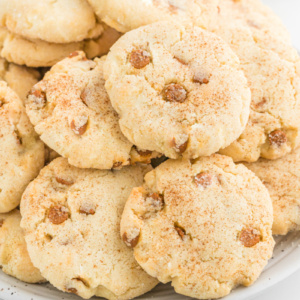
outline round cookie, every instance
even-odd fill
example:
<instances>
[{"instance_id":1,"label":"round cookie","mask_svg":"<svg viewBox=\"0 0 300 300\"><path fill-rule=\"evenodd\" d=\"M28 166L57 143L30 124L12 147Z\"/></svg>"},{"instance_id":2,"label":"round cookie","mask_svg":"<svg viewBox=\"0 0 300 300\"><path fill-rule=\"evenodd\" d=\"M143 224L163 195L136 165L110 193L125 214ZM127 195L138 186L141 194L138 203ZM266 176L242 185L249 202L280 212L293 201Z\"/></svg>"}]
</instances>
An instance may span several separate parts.
<instances>
[{"instance_id":1,"label":"round cookie","mask_svg":"<svg viewBox=\"0 0 300 300\"><path fill-rule=\"evenodd\" d=\"M298 53L292 46L289 35L278 17L267 7L258 0L218 0L214 1L206 0L170 0L133 0L129 2L124 0L89 0L99 17L118 30L125 32L159 20L174 20L178 23L190 23L204 28L215 33L227 42L240 59L241 67L245 73L252 92L252 99L250 119L244 132L237 141L233 143L220 153L231 156L235 161L255 161L262 157L270 159L275 159L283 156L300 145L300 121L298 117L300 112L300 62ZM277 139L276 135L279 129L281 138Z\"/></svg>"},{"instance_id":2,"label":"round cookie","mask_svg":"<svg viewBox=\"0 0 300 300\"><path fill-rule=\"evenodd\" d=\"M99 31L99 24L96 23L96 19L93 10L85 0L58 0L54 1L50 0L41 1L29 0L22 1L14 0L0 0L0 24L5 27L10 31L29 39L38 39L52 43L68 43L82 40L88 38L93 37L95 33Z\"/></svg>"},{"instance_id":3,"label":"round cookie","mask_svg":"<svg viewBox=\"0 0 300 300\"><path fill-rule=\"evenodd\" d=\"M0 80L6 81L11 88L16 92L24 103L28 93L30 91L34 84L36 84L40 78L40 73L36 70L13 64L8 62L4 59L0 57Z\"/></svg>"},{"instance_id":4,"label":"round cookie","mask_svg":"<svg viewBox=\"0 0 300 300\"><path fill-rule=\"evenodd\" d=\"M254 163L245 164L245 166L255 173L262 181L269 191L273 204L274 223L273 224L273 234L284 235L291 231L300 230L300 149L296 149L291 153L280 159L273 161L261 159Z\"/></svg>"},{"instance_id":5,"label":"round cookie","mask_svg":"<svg viewBox=\"0 0 300 300\"><path fill-rule=\"evenodd\" d=\"M82 50L86 52L88 58L92 58L96 56L101 56L107 53L115 41L120 37L120 33L109 27L104 24L104 30L99 36L92 39L88 39L78 42L67 43L65 44L50 43L39 40L29 40L15 34L6 31L2 43L2 47L0 55L10 62L31 67L46 67L51 66L68 56L69 54L78 50Z\"/></svg>"},{"instance_id":6,"label":"round cookie","mask_svg":"<svg viewBox=\"0 0 300 300\"><path fill-rule=\"evenodd\" d=\"M87 60L83 52L74 52L69 57L55 65L45 76L43 80L34 86L28 97L26 105L27 113L36 131L47 145L68 160L70 164L82 168L91 168L104 169L117 168L138 161L148 162L153 155L150 151L138 151L122 134L118 124L118 116L111 106L110 101L104 87L103 70L104 59Z\"/></svg>"},{"instance_id":7,"label":"round cookie","mask_svg":"<svg viewBox=\"0 0 300 300\"><path fill-rule=\"evenodd\" d=\"M3 272L20 280L25 282L32 283L44 282L45 280L41 275L39 270L33 266L28 253L23 231L20 226L21 218L19 210L13 210L12 212L5 214L0 214L0 266Z\"/></svg>"},{"instance_id":8,"label":"round cookie","mask_svg":"<svg viewBox=\"0 0 300 300\"><path fill-rule=\"evenodd\" d=\"M170 22L162 22L145 26L127 33L118 40L112 47L104 66L104 76L107 81L105 86L108 92L113 106L120 116L120 127L124 135L134 144L143 149L160 152L171 158L177 158L181 156L193 158L212 154L225 147L237 139L244 129L248 119L251 94L247 82L240 68L238 59L228 46L219 38L213 34L198 27L186 27Z\"/></svg>"},{"instance_id":9,"label":"round cookie","mask_svg":"<svg viewBox=\"0 0 300 300\"><path fill-rule=\"evenodd\" d=\"M142 270L134 259L133 252L122 241L119 231L121 215L126 201L133 187L140 185L143 180L143 175L152 168L148 166L130 166L118 171L109 171L86 169L79 169L68 165L67 160L62 158L57 158L41 171L40 175L29 185L23 196L21 204L22 221L21 225L26 231L25 235L29 254L33 262L40 270L43 276L59 289L70 293L74 293L84 298L89 298L94 295L111 299L130 299L138 296L152 289L158 282Z\"/></svg>"},{"instance_id":10,"label":"round cookie","mask_svg":"<svg viewBox=\"0 0 300 300\"><path fill-rule=\"evenodd\" d=\"M145 175L144 186L133 189L125 206L121 221L121 234L124 241L129 247L134 247L134 254L137 261L146 272L164 283L171 281L177 293L200 299L210 299L226 296L235 287L239 285L249 286L256 280L271 257L274 245L271 228L273 220L272 211L272 204L267 190L256 176L242 165L235 165L231 158L219 155L213 155L209 157L204 157L193 161L185 160L168 160L152 171Z\"/></svg>"},{"instance_id":11,"label":"round cookie","mask_svg":"<svg viewBox=\"0 0 300 300\"><path fill-rule=\"evenodd\" d=\"M44 164L44 145L39 139L32 126L26 114L24 106L19 98L7 85L4 81L0 81L0 213L5 213L10 211L19 205L22 194L29 182L35 178Z\"/></svg>"}]
</instances>

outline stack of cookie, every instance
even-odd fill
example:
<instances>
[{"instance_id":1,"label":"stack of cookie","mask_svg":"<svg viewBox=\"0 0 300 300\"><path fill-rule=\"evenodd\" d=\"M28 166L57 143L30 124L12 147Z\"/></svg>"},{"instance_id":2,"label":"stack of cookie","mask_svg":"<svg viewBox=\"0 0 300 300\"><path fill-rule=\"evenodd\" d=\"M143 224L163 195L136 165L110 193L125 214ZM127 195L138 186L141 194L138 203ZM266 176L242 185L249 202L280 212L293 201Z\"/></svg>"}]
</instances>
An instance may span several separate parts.
<instances>
[{"instance_id":1,"label":"stack of cookie","mask_svg":"<svg viewBox=\"0 0 300 300\"><path fill-rule=\"evenodd\" d=\"M200 299L221 298L238 285L249 286L258 278L273 253L274 244L273 235L300 229L299 195L300 187L299 153L300 105L300 59L279 19L257 0L160 0L156 1L84 0L35 1L0 0L1 40L3 64L0 87L0 265L7 274L28 282L49 282L59 290L88 298L96 296L112 299L131 299L149 291L159 283L171 282L177 293ZM29 88L29 93L24 104L21 99ZM50 67L48 71L28 67Z\"/></svg>"},{"instance_id":2,"label":"stack of cookie","mask_svg":"<svg viewBox=\"0 0 300 300\"><path fill-rule=\"evenodd\" d=\"M90 58L103 55L108 51L110 47L120 36L118 32L97 19L92 9L85 0L81 0L41 1L37 2L33 0L24 1L12 0L0 0L0 43L0 56L10 62L31 67L46 67L51 66L68 55L72 52L80 49L85 51Z\"/></svg>"}]
</instances>

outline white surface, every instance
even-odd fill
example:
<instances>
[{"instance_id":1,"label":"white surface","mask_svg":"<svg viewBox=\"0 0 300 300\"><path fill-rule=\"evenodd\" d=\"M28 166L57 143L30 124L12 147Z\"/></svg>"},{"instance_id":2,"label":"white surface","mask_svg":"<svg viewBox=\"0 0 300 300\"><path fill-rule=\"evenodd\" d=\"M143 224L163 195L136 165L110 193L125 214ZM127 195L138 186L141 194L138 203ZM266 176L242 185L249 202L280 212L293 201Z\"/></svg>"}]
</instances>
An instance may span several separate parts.
<instances>
[{"instance_id":1,"label":"white surface","mask_svg":"<svg viewBox=\"0 0 300 300\"><path fill-rule=\"evenodd\" d=\"M294 45L300 50L300 0L262 0L262 2L269 6L274 10L276 14L280 16L283 22L286 26L291 34Z\"/></svg>"},{"instance_id":2,"label":"white surface","mask_svg":"<svg viewBox=\"0 0 300 300\"><path fill-rule=\"evenodd\" d=\"M224 298L226 300L248 300L252 299L259 300L300 300L300 270L295 273L283 281L281 279L287 277L288 274L292 274L295 270L300 268L300 247L297 246L300 241L300 234L290 234L288 238L293 239L296 243L289 242L289 247L281 243L278 244L273 260L271 260L266 270L256 283L249 288L240 288L235 291L228 297ZM35 300L58 299L81 299L69 294L64 294L52 289L48 290L43 286L29 285L20 282L7 276L0 272L0 299L13 300ZM300 49L300 0L264 0L262 1L272 7L277 14L281 17L291 33L293 42L296 48ZM170 293L171 287L159 286L154 292L143 297L140 299L161 299L168 300L191 299ZM265 290L258 295L257 292ZM19 292L22 288L22 293ZM157 296L159 292L160 297Z\"/></svg>"}]
</instances>

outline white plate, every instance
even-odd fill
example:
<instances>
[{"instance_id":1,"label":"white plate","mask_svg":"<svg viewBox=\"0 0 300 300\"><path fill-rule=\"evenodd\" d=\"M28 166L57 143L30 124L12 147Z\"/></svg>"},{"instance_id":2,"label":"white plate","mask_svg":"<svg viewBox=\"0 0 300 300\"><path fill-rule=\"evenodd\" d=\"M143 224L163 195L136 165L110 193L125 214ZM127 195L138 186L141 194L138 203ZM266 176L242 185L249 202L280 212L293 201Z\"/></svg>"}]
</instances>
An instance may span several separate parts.
<instances>
[{"instance_id":1,"label":"white plate","mask_svg":"<svg viewBox=\"0 0 300 300\"><path fill-rule=\"evenodd\" d=\"M240 287L236 289L228 296L223 299L226 300L247 300L251 298L284 279L300 268L300 233L292 233L284 237L276 237L276 245L273 258L270 260L263 273L256 283L250 287ZM0 271L0 300L69 300L71 299L75 300L81 299L74 295L61 292L55 289L49 284L36 285L26 284L6 275ZM146 300L154 299L161 300L175 300L192 299L174 293L173 288L169 285L163 285L161 284L152 291L138 298ZM99 298L91 298L94 299L101 299Z\"/></svg>"}]
</instances>

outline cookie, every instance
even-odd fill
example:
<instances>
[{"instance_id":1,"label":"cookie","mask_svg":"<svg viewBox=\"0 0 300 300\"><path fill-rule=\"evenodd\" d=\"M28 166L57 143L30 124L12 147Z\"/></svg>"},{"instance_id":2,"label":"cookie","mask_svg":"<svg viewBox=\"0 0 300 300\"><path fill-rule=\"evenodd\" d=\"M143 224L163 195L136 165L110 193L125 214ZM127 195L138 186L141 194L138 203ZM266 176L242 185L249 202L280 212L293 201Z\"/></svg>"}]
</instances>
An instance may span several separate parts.
<instances>
[{"instance_id":1,"label":"cookie","mask_svg":"<svg viewBox=\"0 0 300 300\"><path fill-rule=\"evenodd\" d=\"M96 56L101 56L107 53L112 45L120 36L118 32L111 28L104 26L105 29L100 36L92 39L87 39L83 41L63 44L50 43L39 40L29 40L15 34L6 31L6 33L2 43L2 48L0 55L10 62L31 67L46 67L51 66L68 56L69 54L78 50L82 50L86 52L88 57L92 58Z\"/></svg>"},{"instance_id":2,"label":"cookie","mask_svg":"<svg viewBox=\"0 0 300 300\"><path fill-rule=\"evenodd\" d=\"M1 26L5 27L11 32L22 36L28 39L38 39L52 43L64 43L77 42L87 38L93 37L95 33L99 31L99 25L97 23L92 9L85 0L63 0L53 1L49 0L43 1L27 0L21 2L17 0L3 1L0 2L0 22Z\"/></svg>"},{"instance_id":3,"label":"cookie","mask_svg":"<svg viewBox=\"0 0 300 300\"><path fill-rule=\"evenodd\" d=\"M245 164L245 166L255 173L262 181L268 189L273 203L274 217L273 229L273 234L280 235L284 235L291 231L296 231L300 230L300 166L299 168L300 160L300 149L296 149L291 153L280 159L273 161L261 159L254 163Z\"/></svg>"},{"instance_id":4,"label":"cookie","mask_svg":"<svg viewBox=\"0 0 300 300\"><path fill-rule=\"evenodd\" d=\"M157 280L146 274L135 261L132 250L123 243L119 231L119 223L124 206L132 188L141 184L143 180L143 174L152 167L133 166L127 167L119 171L109 171L86 169L79 169L68 165L67 160L62 158L57 158L41 171L40 175L29 185L23 196L21 204L22 221L21 225L25 230L25 236L30 257L46 279L57 288L66 292L74 293L84 298L89 298L94 295L110 299L130 299L138 296L150 290L157 284Z\"/></svg>"},{"instance_id":5,"label":"cookie","mask_svg":"<svg viewBox=\"0 0 300 300\"><path fill-rule=\"evenodd\" d=\"M210 299L226 296L235 287L239 285L249 286L256 280L271 257L274 244L271 231L273 218L271 200L267 190L261 182L255 175L242 165L235 165L230 157L218 155L191 160L168 160L145 176L144 185L133 189L125 206L121 221L121 234L124 241L128 246L134 248L134 255L137 261L146 272L163 283L172 282L176 292L191 297L201 299Z\"/></svg>"},{"instance_id":6,"label":"cookie","mask_svg":"<svg viewBox=\"0 0 300 300\"><path fill-rule=\"evenodd\" d=\"M24 67L9 63L4 59L0 57L0 80L6 81L11 88L16 92L24 103L28 93L30 91L34 84L36 84L40 78L40 73L36 70L29 68Z\"/></svg>"},{"instance_id":7,"label":"cookie","mask_svg":"<svg viewBox=\"0 0 300 300\"><path fill-rule=\"evenodd\" d=\"M140 160L148 163L153 155L150 151L140 151L134 148L132 144L122 134L118 124L118 116L111 106L110 101L104 87L103 70L104 59L88 60L83 52L74 52L69 57L55 65L45 76L43 80L34 86L28 97L26 107L29 118L43 141L52 149L68 160L70 164L78 167L103 169L118 168Z\"/></svg>"},{"instance_id":8,"label":"cookie","mask_svg":"<svg viewBox=\"0 0 300 300\"><path fill-rule=\"evenodd\" d=\"M10 211L19 205L22 194L29 182L35 178L44 164L44 145L39 139L25 112L25 108L19 98L7 85L4 81L0 81L0 213L5 213Z\"/></svg>"},{"instance_id":9,"label":"cookie","mask_svg":"<svg viewBox=\"0 0 300 300\"><path fill-rule=\"evenodd\" d=\"M171 158L177 158L181 156L193 158L212 154L225 147L237 139L244 129L248 120L250 100L251 96L247 81L240 69L239 60L227 45L218 37L197 27L186 27L170 22L162 22L145 26L125 34L112 46L104 67L105 85L113 106L120 116L120 127L124 135L134 144L143 149L160 152Z\"/></svg>"},{"instance_id":10,"label":"cookie","mask_svg":"<svg viewBox=\"0 0 300 300\"><path fill-rule=\"evenodd\" d=\"M41 275L39 270L33 266L28 253L23 231L20 226L21 218L19 210L13 210L12 212L5 214L0 214L0 266L3 272L20 280L25 282L32 283L44 282L45 280Z\"/></svg>"},{"instance_id":11,"label":"cookie","mask_svg":"<svg viewBox=\"0 0 300 300\"><path fill-rule=\"evenodd\" d=\"M269 159L275 159L285 155L298 146L300 141L298 132L300 127L299 115L300 111L300 98L298 94L300 90L300 61L290 61L280 58L278 54L270 50L263 49L252 41L252 36L249 31L241 27L239 28L235 27L234 33L227 37L227 41L240 58L242 68L249 81L252 95L250 117L246 129L236 142L220 152L223 154L231 156L236 161L256 161L260 156Z\"/></svg>"},{"instance_id":12,"label":"cookie","mask_svg":"<svg viewBox=\"0 0 300 300\"><path fill-rule=\"evenodd\" d=\"M224 22L230 18L234 22L238 22L241 26L249 29L254 40L261 47L272 50L280 54L291 51L291 43L290 34L283 24L281 20L272 10L272 9L265 5L259 0L244 0L238 1L226 0L222 1L220 0L218 7L218 25L223 24L229 23L231 22ZM216 25L216 21L215 24L211 23L212 26Z\"/></svg>"},{"instance_id":13,"label":"cookie","mask_svg":"<svg viewBox=\"0 0 300 300\"><path fill-rule=\"evenodd\" d=\"M236 161L246 161L251 162L256 161L260 156L269 159L277 159L287 154L297 147L300 143L299 129L300 125L299 115L300 111L300 98L299 94L300 88L300 62L299 57L296 51L286 39L281 38L282 35L277 35L278 27L275 26L272 32L267 30L264 22L259 19L250 18L252 26L245 27L242 21L227 22L229 13L221 13L226 8L221 7L219 24L216 23L213 31L219 35L228 43L239 58L241 63L241 67L247 78L250 86L252 97L250 115L248 123L245 130L238 140L220 153L231 156ZM247 10L248 1L240 1L239 8L236 10L241 13ZM256 28L252 23L257 20ZM260 42L264 39L265 43ZM225 4L230 1L224 1Z\"/></svg>"},{"instance_id":14,"label":"cookie","mask_svg":"<svg viewBox=\"0 0 300 300\"><path fill-rule=\"evenodd\" d=\"M174 20L178 23L190 23L204 28L215 33L227 42L240 59L241 66L248 80L252 94L251 114L246 129L239 139L220 153L231 156L235 161L244 161L253 162L262 157L269 159L276 159L285 155L300 145L300 136L299 132L300 122L298 117L300 112L300 85L299 81L300 69L299 57L297 51L293 48L287 31L278 17L258 0L242 0L238 1L228 0L194 0L190 1L176 0L169 1L165 0L150 0L146 1L138 0L129 1L119 0L100 1L94 0L89 0L99 17L118 30L124 32L161 20ZM279 129L281 138L273 144L273 137Z\"/></svg>"},{"instance_id":15,"label":"cookie","mask_svg":"<svg viewBox=\"0 0 300 300\"><path fill-rule=\"evenodd\" d=\"M205 28L205 26L209 20L213 19L212 14L217 12L216 8L217 8L218 1L214 0L193 0L189 1L183 0L133 0L129 1L123 0L104 0L100 1L96 0L88 0L98 17L104 22L110 26L121 32L127 32L136 28L163 20L168 21L174 20L180 23L188 24L192 22L197 23L197 25Z\"/></svg>"}]
</instances>

